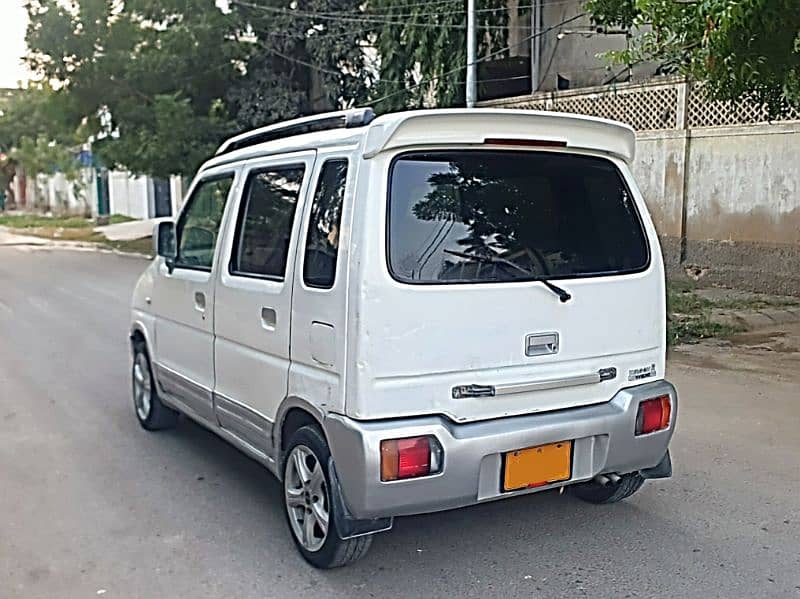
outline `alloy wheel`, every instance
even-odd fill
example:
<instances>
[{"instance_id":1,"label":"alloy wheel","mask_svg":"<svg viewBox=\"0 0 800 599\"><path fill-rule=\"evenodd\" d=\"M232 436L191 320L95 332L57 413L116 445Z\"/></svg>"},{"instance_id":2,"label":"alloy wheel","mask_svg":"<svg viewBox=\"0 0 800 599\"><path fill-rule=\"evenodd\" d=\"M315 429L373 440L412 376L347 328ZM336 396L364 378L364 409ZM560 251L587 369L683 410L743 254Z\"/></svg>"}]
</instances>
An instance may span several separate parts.
<instances>
[{"instance_id":1,"label":"alloy wheel","mask_svg":"<svg viewBox=\"0 0 800 599\"><path fill-rule=\"evenodd\" d=\"M300 544L308 551L313 552L318 551L324 544L329 531L330 506L325 478L320 462L312 451L305 445L299 445L293 448L287 459L284 481L285 501L292 530Z\"/></svg>"},{"instance_id":2,"label":"alloy wheel","mask_svg":"<svg viewBox=\"0 0 800 599\"><path fill-rule=\"evenodd\" d=\"M151 411L152 399L151 381L146 356L141 353L137 353L133 367L133 389L134 401L137 415L141 421L146 421Z\"/></svg>"}]
</instances>

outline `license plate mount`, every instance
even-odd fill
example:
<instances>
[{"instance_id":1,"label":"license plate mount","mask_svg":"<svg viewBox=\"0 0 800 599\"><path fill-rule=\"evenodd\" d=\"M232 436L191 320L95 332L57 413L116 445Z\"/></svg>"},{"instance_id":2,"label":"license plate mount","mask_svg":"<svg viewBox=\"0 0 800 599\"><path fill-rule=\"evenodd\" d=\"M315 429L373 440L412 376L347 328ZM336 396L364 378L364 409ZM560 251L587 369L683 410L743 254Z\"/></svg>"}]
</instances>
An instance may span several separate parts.
<instances>
[{"instance_id":1,"label":"license plate mount","mask_svg":"<svg viewBox=\"0 0 800 599\"><path fill-rule=\"evenodd\" d=\"M573 441L568 440L506 452L503 456L503 464L501 480L502 492L508 492L539 487L571 479Z\"/></svg>"}]
</instances>

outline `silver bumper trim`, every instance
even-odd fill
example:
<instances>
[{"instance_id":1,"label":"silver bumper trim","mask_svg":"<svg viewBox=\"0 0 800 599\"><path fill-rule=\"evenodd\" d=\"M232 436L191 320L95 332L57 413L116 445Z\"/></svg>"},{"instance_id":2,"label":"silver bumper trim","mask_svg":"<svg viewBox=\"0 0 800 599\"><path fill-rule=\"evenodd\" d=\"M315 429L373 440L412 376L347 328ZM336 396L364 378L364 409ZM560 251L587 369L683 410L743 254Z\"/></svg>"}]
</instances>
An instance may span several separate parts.
<instances>
[{"instance_id":1,"label":"silver bumper trim","mask_svg":"<svg viewBox=\"0 0 800 599\"><path fill-rule=\"evenodd\" d=\"M348 510L357 518L376 518L439 511L546 489L591 479L599 474L610 472L624 473L655 467L663 459L674 431L678 408L676 389L664 380L620 390L610 401L593 405L550 412L462 424L457 424L439 415L397 420L357 421L338 414L327 414L324 424ZM572 477L568 481L536 489L505 493L500 490L502 455L507 451L573 439ZM380 482L380 440L433 434L444 449L444 464L441 472L428 477L388 482ZM672 403L672 419L668 429L637 437L633 434L639 402L668 393Z\"/></svg>"}]
</instances>

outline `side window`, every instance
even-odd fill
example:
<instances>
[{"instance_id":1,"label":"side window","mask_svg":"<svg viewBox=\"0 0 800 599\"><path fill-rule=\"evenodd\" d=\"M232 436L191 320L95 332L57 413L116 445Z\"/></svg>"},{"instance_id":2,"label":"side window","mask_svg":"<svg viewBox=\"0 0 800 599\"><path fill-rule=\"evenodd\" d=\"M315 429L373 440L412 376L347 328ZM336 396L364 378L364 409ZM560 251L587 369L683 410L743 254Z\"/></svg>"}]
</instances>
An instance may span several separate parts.
<instances>
[{"instance_id":1,"label":"side window","mask_svg":"<svg viewBox=\"0 0 800 599\"><path fill-rule=\"evenodd\" d=\"M346 186L348 163L345 159L327 160L321 169L311 209L306 240L303 273L303 280L307 286L329 289L334 285L338 253L342 209Z\"/></svg>"},{"instance_id":2,"label":"side window","mask_svg":"<svg viewBox=\"0 0 800 599\"><path fill-rule=\"evenodd\" d=\"M188 206L181 216L176 226L177 246L176 266L211 271L216 243L225 206L233 180L233 174L225 176L204 181L197 186L188 200Z\"/></svg>"},{"instance_id":3,"label":"side window","mask_svg":"<svg viewBox=\"0 0 800 599\"><path fill-rule=\"evenodd\" d=\"M251 172L247 181L239 217L231 264L230 273L280 279L284 279L293 222L299 194L305 170L303 166L277 167Z\"/></svg>"}]
</instances>

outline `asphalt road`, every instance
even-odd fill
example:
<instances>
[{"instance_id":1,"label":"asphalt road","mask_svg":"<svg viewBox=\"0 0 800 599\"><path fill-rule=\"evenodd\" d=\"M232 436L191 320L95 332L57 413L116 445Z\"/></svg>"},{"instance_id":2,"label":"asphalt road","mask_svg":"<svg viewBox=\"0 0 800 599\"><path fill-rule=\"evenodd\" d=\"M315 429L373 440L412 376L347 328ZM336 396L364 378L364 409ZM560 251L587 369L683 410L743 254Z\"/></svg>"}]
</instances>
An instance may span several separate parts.
<instances>
[{"instance_id":1,"label":"asphalt road","mask_svg":"<svg viewBox=\"0 0 800 599\"><path fill-rule=\"evenodd\" d=\"M730 344L702 345L674 353L669 372L683 397L678 430L673 444L674 478L650 482L628 502L606 507L587 506L567 494L545 493L446 513L398 519L393 532L377 537L367 558L352 567L323 573L312 569L296 554L282 513L279 484L264 469L200 427L184 421L175 431L153 434L141 430L134 417L129 392L129 359L126 339L129 295L144 260L99 253L0 247L0 597L49 598L95 597L443 597L800 597L800 326L781 333L750 335Z\"/></svg>"}]
</instances>

